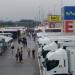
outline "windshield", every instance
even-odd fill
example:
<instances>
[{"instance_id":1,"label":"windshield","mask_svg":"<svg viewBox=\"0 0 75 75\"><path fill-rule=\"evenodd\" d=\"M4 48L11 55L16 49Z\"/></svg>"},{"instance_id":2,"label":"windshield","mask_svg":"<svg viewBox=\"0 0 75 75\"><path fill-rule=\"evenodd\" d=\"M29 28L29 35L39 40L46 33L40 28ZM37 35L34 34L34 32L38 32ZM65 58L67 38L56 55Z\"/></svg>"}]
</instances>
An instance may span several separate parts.
<instances>
[{"instance_id":1,"label":"windshield","mask_svg":"<svg viewBox=\"0 0 75 75\"><path fill-rule=\"evenodd\" d=\"M59 62L59 60L50 60L46 59L46 63L47 71L49 71L53 69L58 66Z\"/></svg>"},{"instance_id":2,"label":"windshield","mask_svg":"<svg viewBox=\"0 0 75 75\"><path fill-rule=\"evenodd\" d=\"M43 58L45 58L47 54L49 51L50 50L43 51L45 50L42 50L42 54Z\"/></svg>"}]
</instances>

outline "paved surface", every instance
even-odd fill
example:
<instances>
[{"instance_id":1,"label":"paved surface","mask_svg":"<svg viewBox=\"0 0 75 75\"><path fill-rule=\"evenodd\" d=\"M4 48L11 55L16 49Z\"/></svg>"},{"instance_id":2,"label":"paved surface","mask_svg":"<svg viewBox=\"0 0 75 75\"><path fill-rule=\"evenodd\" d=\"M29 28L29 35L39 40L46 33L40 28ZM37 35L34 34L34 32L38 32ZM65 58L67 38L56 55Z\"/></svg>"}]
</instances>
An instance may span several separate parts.
<instances>
[{"instance_id":1,"label":"paved surface","mask_svg":"<svg viewBox=\"0 0 75 75\"><path fill-rule=\"evenodd\" d=\"M12 50L10 48L1 56L0 57L0 75L41 75L39 73L39 69L37 60L37 56L35 60L34 58L33 60L32 55L29 57L27 55L27 48L23 48L23 59L22 63L16 62L15 57L16 49L22 45L18 45L17 41L15 39L14 46L15 44L15 48L12 55ZM28 48L32 49L31 50L36 47L36 46L32 39L27 38L28 44ZM37 49L36 48L36 50L37 50Z\"/></svg>"}]
</instances>

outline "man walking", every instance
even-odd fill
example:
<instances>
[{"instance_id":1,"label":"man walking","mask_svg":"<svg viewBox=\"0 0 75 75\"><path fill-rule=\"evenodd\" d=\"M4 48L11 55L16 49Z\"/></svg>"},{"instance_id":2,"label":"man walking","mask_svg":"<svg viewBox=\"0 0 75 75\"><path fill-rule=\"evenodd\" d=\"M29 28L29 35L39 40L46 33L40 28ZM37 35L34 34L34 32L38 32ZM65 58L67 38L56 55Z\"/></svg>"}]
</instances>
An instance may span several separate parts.
<instances>
[{"instance_id":1,"label":"man walking","mask_svg":"<svg viewBox=\"0 0 75 75\"><path fill-rule=\"evenodd\" d=\"M15 57L16 57L16 61L20 60L19 59L19 52L20 52L18 47Z\"/></svg>"},{"instance_id":2,"label":"man walking","mask_svg":"<svg viewBox=\"0 0 75 75\"><path fill-rule=\"evenodd\" d=\"M27 51L28 53L28 57L30 57L30 49L28 47Z\"/></svg>"},{"instance_id":3,"label":"man walking","mask_svg":"<svg viewBox=\"0 0 75 75\"><path fill-rule=\"evenodd\" d=\"M14 45L13 41L11 44L12 54L13 56Z\"/></svg>"},{"instance_id":4,"label":"man walking","mask_svg":"<svg viewBox=\"0 0 75 75\"><path fill-rule=\"evenodd\" d=\"M32 52L32 56L34 60L35 58L35 50L33 48Z\"/></svg>"},{"instance_id":5,"label":"man walking","mask_svg":"<svg viewBox=\"0 0 75 75\"><path fill-rule=\"evenodd\" d=\"M19 53L19 62L21 63L23 59L22 54L22 49Z\"/></svg>"}]
</instances>

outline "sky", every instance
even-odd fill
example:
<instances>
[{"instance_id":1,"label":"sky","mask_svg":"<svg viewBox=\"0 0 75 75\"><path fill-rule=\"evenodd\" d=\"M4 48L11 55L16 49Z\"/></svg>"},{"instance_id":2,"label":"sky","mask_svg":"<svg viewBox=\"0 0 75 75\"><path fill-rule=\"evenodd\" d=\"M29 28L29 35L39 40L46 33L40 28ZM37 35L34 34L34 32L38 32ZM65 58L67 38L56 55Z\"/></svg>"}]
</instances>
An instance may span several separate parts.
<instances>
[{"instance_id":1,"label":"sky","mask_svg":"<svg viewBox=\"0 0 75 75\"><path fill-rule=\"evenodd\" d=\"M75 0L0 0L0 20L8 20L6 21L10 20L17 21L21 19L28 19L41 20L46 19L48 14L52 14L55 15L53 14L60 15L61 13L61 7L66 6L74 6L75 4Z\"/></svg>"}]
</instances>

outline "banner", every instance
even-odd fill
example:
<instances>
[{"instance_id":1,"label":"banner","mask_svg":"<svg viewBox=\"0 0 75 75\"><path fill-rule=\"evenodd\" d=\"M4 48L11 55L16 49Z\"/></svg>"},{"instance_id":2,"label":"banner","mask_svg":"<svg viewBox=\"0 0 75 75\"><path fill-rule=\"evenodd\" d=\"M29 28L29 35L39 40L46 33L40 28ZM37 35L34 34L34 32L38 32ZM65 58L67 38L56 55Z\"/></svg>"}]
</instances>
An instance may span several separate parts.
<instances>
[{"instance_id":1,"label":"banner","mask_svg":"<svg viewBox=\"0 0 75 75\"><path fill-rule=\"evenodd\" d=\"M63 11L64 13L64 20L75 20L75 6L65 6Z\"/></svg>"},{"instance_id":2,"label":"banner","mask_svg":"<svg viewBox=\"0 0 75 75\"><path fill-rule=\"evenodd\" d=\"M48 22L61 22L61 17L57 15L52 15L48 16Z\"/></svg>"},{"instance_id":3,"label":"banner","mask_svg":"<svg viewBox=\"0 0 75 75\"><path fill-rule=\"evenodd\" d=\"M74 24L75 20L64 20L64 32L74 32Z\"/></svg>"}]
</instances>

